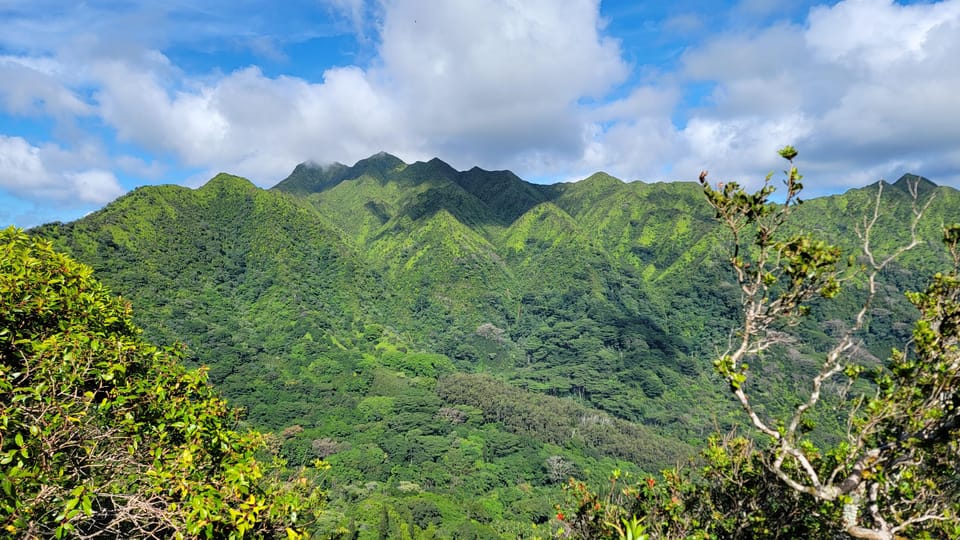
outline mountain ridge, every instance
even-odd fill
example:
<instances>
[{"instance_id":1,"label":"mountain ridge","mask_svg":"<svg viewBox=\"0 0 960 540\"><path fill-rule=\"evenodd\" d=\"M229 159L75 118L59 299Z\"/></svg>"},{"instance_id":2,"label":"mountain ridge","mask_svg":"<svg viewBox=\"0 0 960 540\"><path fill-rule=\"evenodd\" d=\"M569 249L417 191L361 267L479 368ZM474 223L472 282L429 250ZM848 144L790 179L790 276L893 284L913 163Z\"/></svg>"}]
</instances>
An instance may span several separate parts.
<instances>
[{"instance_id":1,"label":"mountain ridge","mask_svg":"<svg viewBox=\"0 0 960 540\"><path fill-rule=\"evenodd\" d=\"M696 181L672 180L662 180L652 181L636 180L626 181L611 175L604 171L597 171L580 179L568 181L542 184L525 181L510 170L487 170L476 165L466 170L457 170L437 156L425 162L421 161L407 163L398 157L386 151L380 151L365 158L360 159L351 167L337 161L329 164L320 164L308 161L299 163L288 176L267 189L282 191L295 191L304 192L298 177L308 173L312 178L328 179L308 185L315 192L333 187L339 181L356 178L365 173L376 172L382 175L396 169L402 169L417 164L423 164L443 167L454 175L461 177L467 174L495 175L500 174L508 175L530 186L549 192L551 188L586 182L613 183L671 184L684 182L696 185ZM927 177L906 171L894 182L879 180L905 190L907 182L919 181L924 188L936 188L941 186ZM864 187L871 187L874 183Z\"/></svg>"},{"instance_id":2,"label":"mountain ridge","mask_svg":"<svg viewBox=\"0 0 960 540\"><path fill-rule=\"evenodd\" d=\"M171 185L139 188L83 219L32 229L92 268L104 283L134 303L137 322L154 342L186 344L190 366L208 366L211 380L232 403L246 409L245 422L276 433L282 455L295 464L328 450L335 489L346 501L366 497L401 506L404 499L366 490L364 482L414 483L435 500L454 492L464 501L521 501L537 511L527 521L547 520L554 510L537 504L552 487L541 472L546 459L559 455L587 475L621 468L650 474L686 459L710 432L735 426L738 412L711 369L711 358L736 324L739 296L720 250L721 233L698 185L688 182L660 183L624 182L602 172L573 183L542 185L526 182L509 171L457 170L438 159L410 164L383 152L349 165L299 166L272 189L262 189L239 177L221 173L196 190ZM875 358L908 341L912 308L899 293L950 261L928 248L908 255L884 275L872 323L861 336ZM759 395L758 407L775 410L804 392L798 383L816 362L817 345L827 338L820 322L844 319L857 303L856 285L828 306L813 305L816 318L803 327L805 344L771 352L760 365L776 390ZM806 201L795 211L797 226L855 250L857 217L873 211L876 186ZM880 253L897 242L903 220L911 213L905 178L897 189L887 189L874 244ZM960 213L960 191L923 184L920 191L936 195L919 230L928 244L935 245L940 224ZM843 429L827 416L819 419L822 429ZM380 516L350 515L373 527Z\"/></svg>"}]
</instances>

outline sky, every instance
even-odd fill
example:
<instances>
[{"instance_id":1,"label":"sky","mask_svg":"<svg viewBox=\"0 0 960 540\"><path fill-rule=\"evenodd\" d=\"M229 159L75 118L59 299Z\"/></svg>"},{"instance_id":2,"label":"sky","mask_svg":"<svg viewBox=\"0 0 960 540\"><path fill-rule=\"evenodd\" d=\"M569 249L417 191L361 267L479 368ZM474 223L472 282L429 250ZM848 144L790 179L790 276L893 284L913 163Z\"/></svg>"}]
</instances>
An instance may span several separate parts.
<instances>
[{"instance_id":1,"label":"sky","mask_svg":"<svg viewBox=\"0 0 960 540\"><path fill-rule=\"evenodd\" d=\"M694 180L705 168L713 179L758 186L767 174L785 168L775 149L790 143L798 148L808 196L839 192L910 172L960 188L960 0L934 2L730 0L633 1L629 0L288 0L281 2L196 0L0 0L0 227L74 220L139 186L168 183L197 187L220 171L241 175L266 188L283 179L301 162L349 164L383 150L410 162L438 157L458 168L510 169L526 180L543 183L576 180L601 170L627 181Z\"/></svg>"}]
</instances>

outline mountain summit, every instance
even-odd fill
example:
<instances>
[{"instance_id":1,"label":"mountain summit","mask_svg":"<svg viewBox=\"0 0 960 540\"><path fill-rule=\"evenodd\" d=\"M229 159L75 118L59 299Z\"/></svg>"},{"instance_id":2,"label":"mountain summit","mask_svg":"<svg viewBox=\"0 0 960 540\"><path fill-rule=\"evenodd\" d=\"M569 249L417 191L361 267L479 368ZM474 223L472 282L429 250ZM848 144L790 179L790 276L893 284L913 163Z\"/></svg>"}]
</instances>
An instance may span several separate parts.
<instances>
[{"instance_id":1,"label":"mountain summit","mask_svg":"<svg viewBox=\"0 0 960 540\"><path fill-rule=\"evenodd\" d=\"M380 152L360 161L349 167L339 162L323 165L307 162L299 164L289 176L271 188L278 191L299 194L303 194L320 192L335 186L343 180L357 178L365 174L380 177L386 176L395 170L407 166L404 162L395 156L385 152Z\"/></svg>"},{"instance_id":2,"label":"mountain summit","mask_svg":"<svg viewBox=\"0 0 960 540\"><path fill-rule=\"evenodd\" d=\"M911 184L916 184L917 193L922 196L926 195L937 188L937 184L925 177L909 173L908 173L901 176L897 181L893 183L893 186L909 193L911 189Z\"/></svg>"}]
</instances>

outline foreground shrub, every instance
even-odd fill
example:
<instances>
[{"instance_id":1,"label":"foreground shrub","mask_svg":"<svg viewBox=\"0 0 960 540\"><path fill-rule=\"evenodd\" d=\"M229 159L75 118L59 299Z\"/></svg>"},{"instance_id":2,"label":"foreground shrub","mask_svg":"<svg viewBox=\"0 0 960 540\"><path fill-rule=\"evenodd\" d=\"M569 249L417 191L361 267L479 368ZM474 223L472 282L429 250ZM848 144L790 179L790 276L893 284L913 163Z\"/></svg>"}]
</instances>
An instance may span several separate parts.
<instances>
[{"instance_id":1,"label":"foreground shrub","mask_svg":"<svg viewBox=\"0 0 960 540\"><path fill-rule=\"evenodd\" d=\"M257 460L258 451L266 455L264 435L236 430L236 415L207 383L205 370L189 371L180 365L178 350L156 347L144 341L132 321L130 305L92 278L92 270L53 250L49 243L14 229L0 230L0 525L6 534L22 537L99 537L184 538L299 537L321 507L322 495L306 477L283 471L282 462Z\"/></svg>"}]
</instances>

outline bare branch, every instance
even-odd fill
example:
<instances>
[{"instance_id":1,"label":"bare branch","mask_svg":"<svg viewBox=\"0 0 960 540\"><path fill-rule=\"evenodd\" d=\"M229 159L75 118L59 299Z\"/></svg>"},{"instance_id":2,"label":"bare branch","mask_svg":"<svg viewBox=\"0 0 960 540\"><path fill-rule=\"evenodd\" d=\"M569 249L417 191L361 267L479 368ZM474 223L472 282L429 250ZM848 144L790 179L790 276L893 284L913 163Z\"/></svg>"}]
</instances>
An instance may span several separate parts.
<instances>
[{"instance_id":1,"label":"bare branch","mask_svg":"<svg viewBox=\"0 0 960 540\"><path fill-rule=\"evenodd\" d=\"M914 483L909 500L898 494L900 483L937 470L935 449L943 441L953 444L960 426L958 387L960 383L960 354L955 353L960 339L960 277L936 278L937 290L910 298L923 311L927 326L919 327L916 348L930 351L914 359L895 351L889 373L881 374L874 397L847 395L861 367L858 363L859 338L878 292L878 279L882 271L908 251L923 243L918 227L935 196L920 202L919 180L906 182L912 201L907 240L883 255L873 246L873 235L880 218L885 184L880 181L870 212L856 228L863 257L865 295L849 326L841 331L811 380L808 396L795 406L785 422L760 417L742 383L747 379L747 358L789 341L778 328L796 325L804 313L802 305L818 294L834 294L839 283L851 280L854 274L842 275L833 249L802 237L785 241L777 238L778 230L787 219L799 189L799 175L793 167L788 171L786 204L776 210L767 206L768 185L755 194L745 194L735 183L714 191L700 176L708 201L717 211L718 220L733 233L731 265L741 290L742 323L726 351L715 363L756 430L771 440L774 459L767 462L772 473L790 488L823 501L843 501L843 527L852 537L888 540L916 525L948 519L943 497L949 495L934 483ZM803 418L820 403L827 381L846 375L847 443L838 449L823 482L821 453L802 439ZM945 229L956 268L960 266L960 225ZM940 325L947 312L957 314L949 325ZM790 160L797 153L790 147L780 153ZM752 239L752 249L740 251L740 243ZM937 302L924 309L919 303L931 297ZM948 450L949 459L956 459L956 450Z\"/></svg>"}]
</instances>

